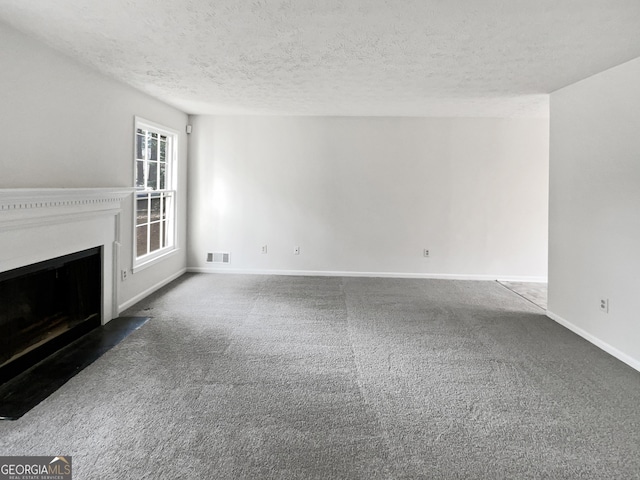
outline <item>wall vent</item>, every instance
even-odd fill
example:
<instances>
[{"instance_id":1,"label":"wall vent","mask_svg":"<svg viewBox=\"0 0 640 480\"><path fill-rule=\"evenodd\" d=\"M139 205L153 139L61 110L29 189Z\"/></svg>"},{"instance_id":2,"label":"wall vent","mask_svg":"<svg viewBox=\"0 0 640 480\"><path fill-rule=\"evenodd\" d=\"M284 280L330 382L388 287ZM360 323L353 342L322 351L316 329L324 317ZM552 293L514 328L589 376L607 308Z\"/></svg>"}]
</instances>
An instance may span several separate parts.
<instances>
[{"instance_id":1,"label":"wall vent","mask_svg":"<svg viewBox=\"0 0 640 480\"><path fill-rule=\"evenodd\" d=\"M226 252L215 252L211 253L207 253L207 260L205 260L209 263L230 263L230 253Z\"/></svg>"}]
</instances>

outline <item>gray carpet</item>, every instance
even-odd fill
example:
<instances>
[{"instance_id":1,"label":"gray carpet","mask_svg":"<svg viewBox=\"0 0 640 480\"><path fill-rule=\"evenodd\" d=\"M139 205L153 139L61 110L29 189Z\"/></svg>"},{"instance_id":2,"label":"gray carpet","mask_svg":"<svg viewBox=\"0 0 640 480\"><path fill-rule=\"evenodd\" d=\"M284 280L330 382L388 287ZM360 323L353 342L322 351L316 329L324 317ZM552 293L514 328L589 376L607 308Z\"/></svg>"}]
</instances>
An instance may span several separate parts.
<instances>
[{"instance_id":1,"label":"gray carpet","mask_svg":"<svg viewBox=\"0 0 640 480\"><path fill-rule=\"evenodd\" d=\"M495 282L211 275L187 275L123 314L149 316L153 318L18 421L0 423L0 455L72 455L75 479L323 479L338 478L371 479L640 479L640 374L546 318L539 308Z\"/></svg>"}]
</instances>

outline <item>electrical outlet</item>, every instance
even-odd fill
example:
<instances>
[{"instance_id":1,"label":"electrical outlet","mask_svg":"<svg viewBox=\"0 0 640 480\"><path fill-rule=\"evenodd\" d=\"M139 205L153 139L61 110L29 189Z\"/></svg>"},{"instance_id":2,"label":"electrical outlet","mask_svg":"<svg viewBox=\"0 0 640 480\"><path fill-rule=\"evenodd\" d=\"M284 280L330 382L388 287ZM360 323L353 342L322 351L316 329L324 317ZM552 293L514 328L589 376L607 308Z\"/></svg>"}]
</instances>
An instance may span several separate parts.
<instances>
[{"instance_id":1,"label":"electrical outlet","mask_svg":"<svg viewBox=\"0 0 640 480\"><path fill-rule=\"evenodd\" d=\"M263 254L267 254L267 245L263 245L261 248L261 253Z\"/></svg>"},{"instance_id":2,"label":"electrical outlet","mask_svg":"<svg viewBox=\"0 0 640 480\"><path fill-rule=\"evenodd\" d=\"M425 249L427 248L423 249L423 255L424 257L428 257L430 256L430 252L429 249Z\"/></svg>"},{"instance_id":3,"label":"electrical outlet","mask_svg":"<svg viewBox=\"0 0 640 480\"><path fill-rule=\"evenodd\" d=\"M121 272L121 277L122 281L126 281L128 273L126 269L123 269Z\"/></svg>"},{"instance_id":4,"label":"electrical outlet","mask_svg":"<svg viewBox=\"0 0 640 480\"><path fill-rule=\"evenodd\" d=\"M300 247L295 245L293 254L295 255L299 255L300 253Z\"/></svg>"},{"instance_id":5,"label":"electrical outlet","mask_svg":"<svg viewBox=\"0 0 640 480\"><path fill-rule=\"evenodd\" d=\"M600 302L600 311L604 313L609 313L609 299L601 299Z\"/></svg>"}]
</instances>

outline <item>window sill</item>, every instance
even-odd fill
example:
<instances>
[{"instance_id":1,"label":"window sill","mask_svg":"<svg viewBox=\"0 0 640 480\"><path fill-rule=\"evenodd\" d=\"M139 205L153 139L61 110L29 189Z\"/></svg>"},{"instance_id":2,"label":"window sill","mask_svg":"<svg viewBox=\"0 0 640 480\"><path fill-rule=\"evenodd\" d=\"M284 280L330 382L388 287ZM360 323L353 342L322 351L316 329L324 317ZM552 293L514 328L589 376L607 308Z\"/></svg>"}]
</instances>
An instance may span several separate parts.
<instances>
[{"instance_id":1,"label":"window sill","mask_svg":"<svg viewBox=\"0 0 640 480\"><path fill-rule=\"evenodd\" d=\"M138 263L134 263L132 270L134 274L163 261L172 256L178 253L179 248L173 248L162 253L147 260L143 260Z\"/></svg>"}]
</instances>

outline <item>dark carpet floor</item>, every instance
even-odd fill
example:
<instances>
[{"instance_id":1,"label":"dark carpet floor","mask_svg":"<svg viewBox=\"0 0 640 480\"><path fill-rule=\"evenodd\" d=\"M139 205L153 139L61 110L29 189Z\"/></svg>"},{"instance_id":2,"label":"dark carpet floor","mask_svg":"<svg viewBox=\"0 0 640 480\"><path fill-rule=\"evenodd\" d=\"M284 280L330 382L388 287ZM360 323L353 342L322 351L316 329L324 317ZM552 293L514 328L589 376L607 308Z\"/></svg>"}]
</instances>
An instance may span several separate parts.
<instances>
[{"instance_id":1,"label":"dark carpet floor","mask_svg":"<svg viewBox=\"0 0 640 480\"><path fill-rule=\"evenodd\" d=\"M206 275L187 275L122 315L153 317L150 321L92 364L18 421L0 423L0 455L72 455L76 479L339 479L640 479L640 374L545 317L541 309L496 282L391 279Z\"/></svg>"}]
</instances>

